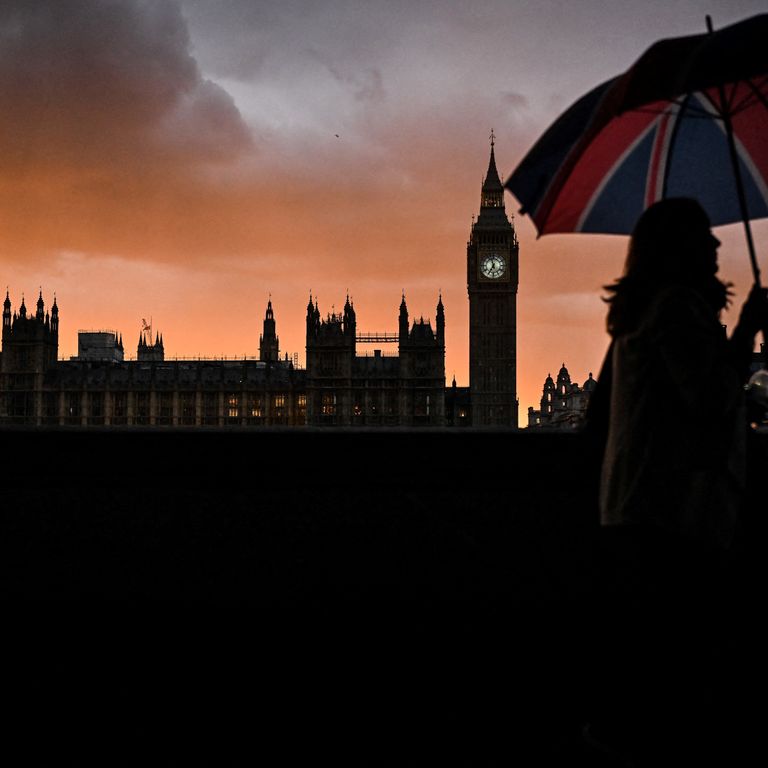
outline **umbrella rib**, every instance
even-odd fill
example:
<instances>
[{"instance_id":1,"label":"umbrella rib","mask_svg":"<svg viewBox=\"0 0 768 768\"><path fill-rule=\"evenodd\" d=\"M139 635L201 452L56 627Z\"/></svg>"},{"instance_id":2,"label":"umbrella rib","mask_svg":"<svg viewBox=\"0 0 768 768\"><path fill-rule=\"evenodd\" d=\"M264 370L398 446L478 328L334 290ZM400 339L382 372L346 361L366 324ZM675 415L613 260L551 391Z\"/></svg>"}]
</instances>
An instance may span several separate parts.
<instances>
[{"instance_id":1,"label":"umbrella rib","mask_svg":"<svg viewBox=\"0 0 768 768\"><path fill-rule=\"evenodd\" d=\"M759 101L755 99L754 94L748 93L739 101L734 104L730 111L731 115L735 115L749 108Z\"/></svg>"},{"instance_id":2,"label":"umbrella rib","mask_svg":"<svg viewBox=\"0 0 768 768\"><path fill-rule=\"evenodd\" d=\"M746 82L747 86L751 89L755 98L768 110L768 100L765 94L760 89L751 79L747 79ZM768 75L763 80L762 86L768 85Z\"/></svg>"},{"instance_id":3,"label":"umbrella rib","mask_svg":"<svg viewBox=\"0 0 768 768\"><path fill-rule=\"evenodd\" d=\"M702 114L710 119L720 120L724 121L727 113L721 100L719 104L718 104L709 92L705 91L700 91L699 93L702 100L710 104L712 111L708 111L705 109L701 109Z\"/></svg>"}]
</instances>

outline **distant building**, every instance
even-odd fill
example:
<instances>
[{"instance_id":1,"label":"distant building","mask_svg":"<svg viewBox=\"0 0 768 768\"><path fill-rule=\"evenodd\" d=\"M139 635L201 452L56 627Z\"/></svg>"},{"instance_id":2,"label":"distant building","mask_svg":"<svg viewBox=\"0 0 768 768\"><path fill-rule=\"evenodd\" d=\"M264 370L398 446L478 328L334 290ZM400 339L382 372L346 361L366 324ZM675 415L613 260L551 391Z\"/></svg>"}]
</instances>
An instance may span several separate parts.
<instances>
[{"instance_id":1,"label":"distant building","mask_svg":"<svg viewBox=\"0 0 768 768\"><path fill-rule=\"evenodd\" d=\"M329 314L322 320L316 300L313 306L311 295L306 314L306 368L307 423L313 425L358 426L443 426L445 422L445 318L442 298L438 299L434 329L423 317L411 325L404 294L400 303L398 333L358 333L354 305L347 298L342 312ZM386 355L379 349L374 349L372 355L357 355L357 343L392 343L397 341L399 353Z\"/></svg>"},{"instance_id":2,"label":"distant building","mask_svg":"<svg viewBox=\"0 0 768 768\"><path fill-rule=\"evenodd\" d=\"M445 310L440 296L434 319L410 320L404 294L399 309L397 332L359 333L353 304L348 297L342 311L321 316L317 301L310 298L306 316L306 370L298 370L298 358L281 360L274 313L270 296L260 336L258 360L166 360L163 336L144 321L134 360L125 360L122 336L113 331L81 331L78 335L78 356L58 362L58 308L55 299L49 317L40 293L35 317L28 317L23 299L18 313L12 314L9 294L4 302L0 372L0 424L67 425L139 425L220 426L228 425L443 426L518 427L516 333L519 245L514 227L504 208L504 191L496 165L492 133L488 168L481 187L480 209L467 241L467 284L469 307L469 387L445 386ZM581 390L574 386L533 417L536 425L560 423L579 413L589 383ZM377 345L370 354L357 353L361 344L397 344L397 352L385 352Z\"/></svg>"},{"instance_id":3,"label":"distant building","mask_svg":"<svg viewBox=\"0 0 768 768\"><path fill-rule=\"evenodd\" d=\"M2 350L0 354L0 423L57 426L259 426L263 425L408 426L443 426L445 422L444 344L445 318L442 300L438 301L435 326L422 318L410 325L404 295L401 302L398 334L358 334L353 304L347 299L343 312L321 319L317 303L310 302L307 314L307 370L299 370L287 357L281 361L272 302L268 302L260 343L260 359L226 360L166 360L162 334L140 334L135 360L124 360L122 337L114 331L81 331L78 335L78 355L67 361L58 361L59 310L55 300L50 315L46 313L41 292L35 317L29 316L23 299L18 313L12 313L8 294L3 306ZM398 342L398 353L357 355L357 343Z\"/></svg>"},{"instance_id":4,"label":"distant building","mask_svg":"<svg viewBox=\"0 0 768 768\"><path fill-rule=\"evenodd\" d=\"M590 396L594 389L596 382L590 371L588 380L580 387L576 382L572 382L568 371L563 362L555 383L549 373L545 380L539 411L529 406L528 413L528 428L539 428L543 427L561 429L577 428L583 424Z\"/></svg>"}]
</instances>

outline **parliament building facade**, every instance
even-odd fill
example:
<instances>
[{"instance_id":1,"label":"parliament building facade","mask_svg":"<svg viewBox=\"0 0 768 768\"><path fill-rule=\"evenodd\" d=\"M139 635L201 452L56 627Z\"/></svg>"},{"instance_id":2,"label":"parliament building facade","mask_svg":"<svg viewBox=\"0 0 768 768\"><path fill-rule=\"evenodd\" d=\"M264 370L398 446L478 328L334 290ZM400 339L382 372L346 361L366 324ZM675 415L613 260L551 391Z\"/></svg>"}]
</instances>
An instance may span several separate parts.
<instances>
[{"instance_id":1,"label":"parliament building facade","mask_svg":"<svg viewBox=\"0 0 768 768\"><path fill-rule=\"evenodd\" d=\"M445 309L439 296L433 320L410 320L405 295L400 300L397 332L376 334L358 331L354 304L347 298L342 311L323 315L311 295L306 311L306 367L302 370L286 357L281 359L272 303L267 305L257 358L236 360L166 359L162 334L141 331L134 360L125 360L122 335L112 331L79 331L77 357L58 360L59 310L56 298L47 312L41 289L33 315L23 301L15 312L8 292L3 305L0 362L0 424L47 426L161 426L194 427L303 426L370 427L517 426L516 361L516 299L518 279L518 244L513 226L504 212L503 189L496 167L492 140L489 166L481 192L481 208L467 244L467 279L470 309L470 387L462 388L445 383ZM397 343L397 353L383 353L376 345ZM362 346L373 351L361 354Z\"/></svg>"}]
</instances>

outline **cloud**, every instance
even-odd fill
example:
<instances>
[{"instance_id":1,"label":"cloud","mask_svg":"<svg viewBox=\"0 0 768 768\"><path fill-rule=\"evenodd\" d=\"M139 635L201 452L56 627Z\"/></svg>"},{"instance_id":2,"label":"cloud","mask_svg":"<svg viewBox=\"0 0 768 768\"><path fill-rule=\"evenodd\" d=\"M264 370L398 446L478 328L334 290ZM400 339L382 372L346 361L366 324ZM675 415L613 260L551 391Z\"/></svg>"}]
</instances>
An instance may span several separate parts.
<instances>
[{"instance_id":1,"label":"cloud","mask_svg":"<svg viewBox=\"0 0 768 768\"><path fill-rule=\"evenodd\" d=\"M358 66L344 67L336 63L329 57L310 47L307 52L310 57L322 65L329 73L335 81L343 87L350 90L355 100L361 102L369 101L374 102L382 101L386 95L383 83L383 78L379 69L375 67L362 67Z\"/></svg>"},{"instance_id":2,"label":"cloud","mask_svg":"<svg viewBox=\"0 0 768 768\"><path fill-rule=\"evenodd\" d=\"M528 97L521 93L513 91L505 91L501 97L503 102L513 110L518 111L525 110L528 106L529 102Z\"/></svg>"},{"instance_id":3,"label":"cloud","mask_svg":"<svg viewBox=\"0 0 768 768\"><path fill-rule=\"evenodd\" d=\"M187 160L219 159L251 145L250 134L231 99L218 85L204 79L189 51L189 36L178 6L168 0L148 1L94 0L45 0L33 4L12 0L1 5L0 22L4 44L0 49L0 97L5 107L0 115L0 139L3 156L27 168L37 162L84 166L110 159L115 163L130 153L132 163L137 153L155 163L181 151Z\"/></svg>"},{"instance_id":4,"label":"cloud","mask_svg":"<svg viewBox=\"0 0 768 768\"><path fill-rule=\"evenodd\" d=\"M88 250L90 235L108 222L112 234L140 227L147 204L161 196L166 207L180 195L187 196L206 182L211 167L226 166L254 151L254 141L232 98L222 87L204 77L191 53L187 26L177 3L167 0L43 0L31 4L22 0L6 0L0 7L0 147L4 170L0 186L0 223L7 235L16 231L15 246L37 248L47 243Z\"/></svg>"}]
</instances>

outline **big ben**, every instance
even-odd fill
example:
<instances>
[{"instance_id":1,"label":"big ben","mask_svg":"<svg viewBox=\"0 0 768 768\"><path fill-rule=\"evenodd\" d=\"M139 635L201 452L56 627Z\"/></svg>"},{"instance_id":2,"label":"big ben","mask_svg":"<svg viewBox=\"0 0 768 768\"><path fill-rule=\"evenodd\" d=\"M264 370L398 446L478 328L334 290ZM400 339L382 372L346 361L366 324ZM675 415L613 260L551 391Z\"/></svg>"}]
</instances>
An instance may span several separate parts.
<instances>
[{"instance_id":1,"label":"big ben","mask_svg":"<svg viewBox=\"0 0 768 768\"><path fill-rule=\"evenodd\" d=\"M514 228L505 212L503 187L496 167L494 151L495 139L492 131L489 167L482 186L480 213L472 227L467 248L467 276L470 313L470 385L473 426L518 426L518 404L516 388L516 300L518 284L518 242Z\"/></svg>"}]
</instances>

